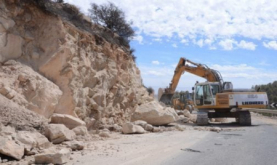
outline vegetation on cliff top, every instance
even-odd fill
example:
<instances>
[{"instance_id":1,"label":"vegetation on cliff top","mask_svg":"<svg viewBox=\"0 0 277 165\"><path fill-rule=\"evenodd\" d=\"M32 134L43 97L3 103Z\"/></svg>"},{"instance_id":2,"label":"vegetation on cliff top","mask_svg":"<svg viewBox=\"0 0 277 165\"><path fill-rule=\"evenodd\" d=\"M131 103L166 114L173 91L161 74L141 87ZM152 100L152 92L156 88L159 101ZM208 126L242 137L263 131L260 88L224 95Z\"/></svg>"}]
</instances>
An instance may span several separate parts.
<instances>
[{"instance_id":1,"label":"vegetation on cliff top","mask_svg":"<svg viewBox=\"0 0 277 165\"><path fill-rule=\"evenodd\" d=\"M22 0L18 2L20 6L23 3L30 3L34 4L47 13L52 14L59 16L65 20L70 22L74 25L80 29L84 30L94 35L98 35L100 36L110 43L119 45L125 47L123 50L130 55L130 56L135 62L136 58L134 54L135 50L132 48L130 48L129 42L135 34L134 30L131 27L131 22L126 22L124 12L117 7L112 3L101 5L92 4L92 8L90 10L90 18L94 21L92 22L88 21L83 13L80 12L79 8L71 4L63 3L63 0ZM107 29L98 28L92 24L94 23L107 28ZM119 34L116 36L112 33Z\"/></svg>"}]
</instances>

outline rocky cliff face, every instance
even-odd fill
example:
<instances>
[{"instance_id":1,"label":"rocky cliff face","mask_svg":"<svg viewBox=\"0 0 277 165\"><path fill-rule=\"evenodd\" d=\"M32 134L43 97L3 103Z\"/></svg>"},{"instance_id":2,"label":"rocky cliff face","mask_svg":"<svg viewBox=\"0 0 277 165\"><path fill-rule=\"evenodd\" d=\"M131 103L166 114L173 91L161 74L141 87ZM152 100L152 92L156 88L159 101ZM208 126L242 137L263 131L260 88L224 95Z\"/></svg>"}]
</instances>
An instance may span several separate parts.
<instances>
[{"instance_id":1,"label":"rocky cliff face","mask_svg":"<svg viewBox=\"0 0 277 165\"><path fill-rule=\"evenodd\" d=\"M129 48L112 41L116 39L116 35L103 28L97 26L86 21L83 16L69 18L63 8L68 4L60 4L54 8L59 9L61 14L41 10L37 5L20 0L0 0L0 56L1 68L6 67L5 63L9 60L15 60L30 67L40 75L31 74L26 76L33 77L28 79L28 83L40 84L46 92L49 99L40 99L36 96L37 101L27 98L29 94L24 94L23 87L21 88L14 86L16 82L20 83L20 73L15 76L6 76L13 72L1 72L0 88L9 87L18 97L9 98L15 102L19 102L17 98L22 97L25 102L22 105L31 110L38 112L48 118L54 113L69 114L80 118L85 121L91 118L95 118L99 124L111 125L115 123L121 124L130 118L131 113L135 110L138 105L152 100L143 86L140 72L129 53ZM46 83L37 83L42 77L48 79ZM82 19L79 27L76 26L76 19ZM3 77L9 77L10 83L5 83ZM35 109L30 106L35 104ZM23 74L22 81L25 81Z\"/></svg>"}]
</instances>

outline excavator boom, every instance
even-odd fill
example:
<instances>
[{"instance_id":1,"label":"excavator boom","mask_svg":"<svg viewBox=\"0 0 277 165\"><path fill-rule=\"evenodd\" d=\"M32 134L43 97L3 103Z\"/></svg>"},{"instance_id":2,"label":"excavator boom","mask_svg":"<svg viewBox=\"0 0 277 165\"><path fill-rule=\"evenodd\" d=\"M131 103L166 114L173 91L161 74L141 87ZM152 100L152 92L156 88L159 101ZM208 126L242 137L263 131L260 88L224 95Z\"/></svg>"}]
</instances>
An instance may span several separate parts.
<instances>
[{"instance_id":1,"label":"excavator boom","mask_svg":"<svg viewBox=\"0 0 277 165\"><path fill-rule=\"evenodd\" d=\"M159 95L158 93L159 99L158 97L159 101L160 101L166 104L170 104L172 96L173 96L179 82L181 76L185 71L203 78L210 82L219 82L222 84L223 81L221 76L220 73L215 70L211 69L205 65L196 63L184 58L180 58L179 62L176 67L174 73L173 77L170 84L169 83L169 87L164 89L159 89Z\"/></svg>"}]
</instances>

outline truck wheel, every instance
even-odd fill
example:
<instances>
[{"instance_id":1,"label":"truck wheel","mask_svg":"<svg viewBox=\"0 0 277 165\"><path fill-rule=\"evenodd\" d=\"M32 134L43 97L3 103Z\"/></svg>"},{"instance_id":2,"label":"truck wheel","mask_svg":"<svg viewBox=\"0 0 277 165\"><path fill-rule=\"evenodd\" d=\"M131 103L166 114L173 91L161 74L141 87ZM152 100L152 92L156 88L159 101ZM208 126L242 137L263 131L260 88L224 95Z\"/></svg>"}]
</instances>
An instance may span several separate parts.
<instances>
[{"instance_id":1,"label":"truck wheel","mask_svg":"<svg viewBox=\"0 0 277 165\"><path fill-rule=\"evenodd\" d=\"M239 114L239 119L238 117L239 123L240 125L249 126L251 125L251 116L249 111L240 111Z\"/></svg>"},{"instance_id":2,"label":"truck wheel","mask_svg":"<svg viewBox=\"0 0 277 165\"><path fill-rule=\"evenodd\" d=\"M208 116L208 112L200 111L197 112L197 117L196 124L201 126L206 125L208 125L208 120L209 120Z\"/></svg>"}]
</instances>

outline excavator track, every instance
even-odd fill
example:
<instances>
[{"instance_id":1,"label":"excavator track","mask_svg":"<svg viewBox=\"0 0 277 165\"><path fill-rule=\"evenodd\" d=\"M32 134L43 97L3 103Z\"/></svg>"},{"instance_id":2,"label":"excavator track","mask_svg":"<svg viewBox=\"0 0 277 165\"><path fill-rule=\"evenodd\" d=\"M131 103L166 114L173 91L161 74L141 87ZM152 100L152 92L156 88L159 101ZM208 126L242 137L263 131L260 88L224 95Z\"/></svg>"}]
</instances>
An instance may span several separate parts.
<instances>
[{"instance_id":1,"label":"excavator track","mask_svg":"<svg viewBox=\"0 0 277 165\"><path fill-rule=\"evenodd\" d=\"M237 120L240 125L246 126L250 126L251 124L251 115L249 111L240 111L239 114L238 120Z\"/></svg>"},{"instance_id":2,"label":"excavator track","mask_svg":"<svg viewBox=\"0 0 277 165\"><path fill-rule=\"evenodd\" d=\"M206 125L210 124L209 123L208 120L209 122L208 113L209 112L203 111L198 111L197 113L197 117L196 124L201 126Z\"/></svg>"}]
</instances>

